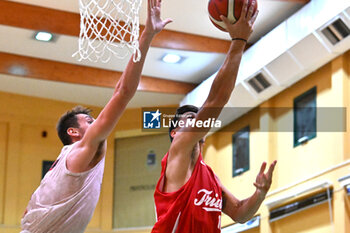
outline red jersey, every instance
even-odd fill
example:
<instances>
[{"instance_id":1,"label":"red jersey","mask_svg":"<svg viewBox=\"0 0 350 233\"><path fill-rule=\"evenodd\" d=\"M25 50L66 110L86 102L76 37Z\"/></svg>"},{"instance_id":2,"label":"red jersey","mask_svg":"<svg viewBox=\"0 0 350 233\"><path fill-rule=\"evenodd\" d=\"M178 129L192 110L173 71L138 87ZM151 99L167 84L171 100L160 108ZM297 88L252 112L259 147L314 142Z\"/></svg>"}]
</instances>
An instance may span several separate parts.
<instances>
[{"instance_id":1,"label":"red jersey","mask_svg":"<svg viewBox=\"0 0 350 233\"><path fill-rule=\"evenodd\" d=\"M161 175L156 187L154 195L157 217L157 221L152 229L152 233L220 233L221 225L222 191L213 171L209 166L205 164L200 153L190 178L185 185L175 192L167 193L162 191L164 183L165 171L168 156L168 152L162 160L162 168Z\"/></svg>"}]
</instances>

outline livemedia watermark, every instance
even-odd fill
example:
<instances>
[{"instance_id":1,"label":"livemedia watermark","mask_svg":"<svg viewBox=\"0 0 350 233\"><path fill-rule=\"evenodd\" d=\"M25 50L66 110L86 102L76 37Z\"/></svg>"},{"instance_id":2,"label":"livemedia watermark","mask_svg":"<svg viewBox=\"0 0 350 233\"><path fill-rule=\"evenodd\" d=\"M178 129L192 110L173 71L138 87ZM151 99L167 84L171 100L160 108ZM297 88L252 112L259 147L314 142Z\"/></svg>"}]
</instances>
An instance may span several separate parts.
<instances>
[{"instance_id":1,"label":"livemedia watermark","mask_svg":"<svg viewBox=\"0 0 350 233\"><path fill-rule=\"evenodd\" d=\"M347 109L342 107L324 107L300 108L296 109L292 107L264 108L242 108L226 107L221 110L221 113L217 119L212 117L204 120L198 120L195 118L186 118L185 114L176 115L176 108L171 108L156 107L152 108L142 108L142 131L164 132L168 132L170 128L186 127L188 132L192 129L198 131L202 130L209 131L235 132L236 130L229 125L232 121L243 120L249 124L252 130L260 132L294 132L298 130L321 132L346 132L347 126ZM205 110L210 111L217 112L219 108L209 108ZM177 117L177 121L172 120Z\"/></svg>"}]
</instances>

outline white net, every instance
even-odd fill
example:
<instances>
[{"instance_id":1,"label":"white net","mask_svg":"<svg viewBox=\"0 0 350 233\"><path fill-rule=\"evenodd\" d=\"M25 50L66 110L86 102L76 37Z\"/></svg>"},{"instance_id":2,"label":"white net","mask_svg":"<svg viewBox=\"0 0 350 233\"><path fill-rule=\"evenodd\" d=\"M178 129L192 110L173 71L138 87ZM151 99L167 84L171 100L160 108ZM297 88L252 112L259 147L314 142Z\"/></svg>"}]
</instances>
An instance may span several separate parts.
<instances>
[{"instance_id":1,"label":"white net","mask_svg":"<svg viewBox=\"0 0 350 233\"><path fill-rule=\"evenodd\" d=\"M113 55L118 58L122 59L131 53L135 54L134 61L139 61L141 55L140 53L138 40L139 36L139 11L142 0L79 0L81 22L80 27L79 47L77 52L73 54L73 57L77 57L79 61L87 59L94 62L101 61L105 63L109 61Z\"/></svg>"}]
</instances>

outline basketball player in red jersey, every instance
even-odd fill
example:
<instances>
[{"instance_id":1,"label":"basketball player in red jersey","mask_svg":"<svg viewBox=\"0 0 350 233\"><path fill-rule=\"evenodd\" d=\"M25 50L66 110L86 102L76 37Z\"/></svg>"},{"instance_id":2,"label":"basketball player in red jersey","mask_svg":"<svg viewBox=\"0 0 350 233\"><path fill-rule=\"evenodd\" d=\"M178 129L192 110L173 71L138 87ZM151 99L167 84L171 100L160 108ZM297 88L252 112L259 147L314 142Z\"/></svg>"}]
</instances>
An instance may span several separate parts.
<instances>
[{"instance_id":1,"label":"basketball player in red jersey","mask_svg":"<svg viewBox=\"0 0 350 233\"><path fill-rule=\"evenodd\" d=\"M95 120L90 115L88 110L81 107L77 107L62 116L57 126L58 134L64 146L61 153L52 167L42 180L39 186L33 194L21 221L22 233L83 233L93 214L99 198L104 168L104 164L107 145L106 140L115 127L127 105L136 92L147 52L155 35L163 29L171 20L164 20L160 19L161 0L148 0L148 12L145 27L139 40L139 46L142 56L139 62L134 62L132 57L116 86L112 97Z\"/></svg>"},{"instance_id":2,"label":"basketball player in red jersey","mask_svg":"<svg viewBox=\"0 0 350 233\"><path fill-rule=\"evenodd\" d=\"M201 153L201 145L208 130L196 128L176 127L174 123L182 121L185 125L187 120L204 121L210 118L217 118L230 96L234 88L240 62L246 43L251 33L257 14L252 6L248 7L248 0L245 0L240 19L233 25L225 17L221 16L232 39L232 42L223 65L214 80L208 97L200 109L190 105L180 107L177 111L169 132L172 143L168 152L163 158L161 176L157 184L154 196L156 208L157 220L151 233L221 233L221 212L225 213L235 221L242 223L252 218L262 203L271 185L272 176L276 161L271 164L266 174L264 172L267 164L263 162L255 183L256 190L252 196L244 200L238 200L221 183L210 167L204 163Z\"/></svg>"}]
</instances>

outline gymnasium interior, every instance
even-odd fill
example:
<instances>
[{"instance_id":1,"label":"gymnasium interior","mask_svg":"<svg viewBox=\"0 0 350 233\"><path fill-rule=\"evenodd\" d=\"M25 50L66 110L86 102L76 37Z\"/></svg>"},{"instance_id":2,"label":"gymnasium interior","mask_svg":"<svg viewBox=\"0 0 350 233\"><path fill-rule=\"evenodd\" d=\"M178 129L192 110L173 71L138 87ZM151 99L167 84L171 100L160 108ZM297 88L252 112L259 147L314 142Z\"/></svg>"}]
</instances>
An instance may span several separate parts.
<instances>
[{"instance_id":1,"label":"gymnasium interior","mask_svg":"<svg viewBox=\"0 0 350 233\"><path fill-rule=\"evenodd\" d=\"M245 199L255 191L254 183L262 162L278 161L274 172L272 185L261 207L251 220L243 224L236 223L222 213L221 223L222 232L265 233L350 233L350 2L346 0L258 0L260 14L242 59L235 88L220 117L223 126L210 132L206 138L203 154L204 161L212 168L223 184L239 199ZM120 77L131 55L123 59L113 58L107 63L85 60L79 61L71 55L77 50L80 20L78 0L43 1L37 0L0 0L0 233L19 233L21 218L32 193L36 189L45 173L60 153L62 146L56 132L56 122L62 114L78 104L93 109L92 115L96 118L113 93L114 86ZM109 139L101 196L86 233L149 233L156 220L153 193L161 171L161 160L171 145L167 131L147 130L144 126L143 111L169 109L175 110L178 106L188 104L201 106L209 92L211 84L224 59L231 42L228 34L219 30L210 22L207 9L208 0L162 0L162 17L174 19L154 40L147 57L138 89ZM34 34L40 31L53 33L50 42L37 41ZM147 1L143 0L140 10L140 30L144 28ZM167 54L175 54L180 56L178 63L166 63L161 59Z\"/></svg>"}]
</instances>

